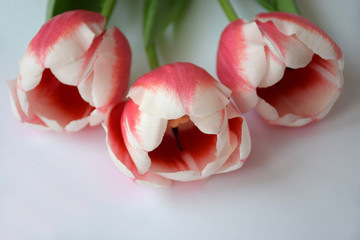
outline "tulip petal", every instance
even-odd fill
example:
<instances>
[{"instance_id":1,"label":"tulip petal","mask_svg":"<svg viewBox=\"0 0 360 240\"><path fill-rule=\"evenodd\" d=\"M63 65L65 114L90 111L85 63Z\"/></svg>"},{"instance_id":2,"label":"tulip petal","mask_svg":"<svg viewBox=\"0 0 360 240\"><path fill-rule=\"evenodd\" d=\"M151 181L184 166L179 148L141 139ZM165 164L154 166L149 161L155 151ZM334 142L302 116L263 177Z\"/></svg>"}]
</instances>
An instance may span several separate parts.
<instances>
[{"instance_id":1,"label":"tulip petal","mask_svg":"<svg viewBox=\"0 0 360 240\"><path fill-rule=\"evenodd\" d=\"M340 49L337 45L326 33L313 23L305 18L298 15L282 12L277 12L273 13L261 13L256 16L257 21L266 22L272 21L276 28L284 34L288 36L294 35L315 53L325 59L337 59L342 58L342 53Z\"/></svg>"},{"instance_id":2,"label":"tulip petal","mask_svg":"<svg viewBox=\"0 0 360 240\"><path fill-rule=\"evenodd\" d=\"M106 140L108 148L109 153L111 157L115 164L123 174L130 178L133 178L136 183L140 185L150 186L155 187L167 187L171 185L171 180L165 178L158 175L154 173L148 172L143 175L140 175L137 170L137 168L130 156L125 144L123 137L120 121L125 106L125 102L121 102L109 110L104 121L103 126L106 133Z\"/></svg>"},{"instance_id":3,"label":"tulip petal","mask_svg":"<svg viewBox=\"0 0 360 240\"><path fill-rule=\"evenodd\" d=\"M21 83L22 88L27 91L32 89L40 82L42 72L44 68L56 68L63 67L74 61L78 60L87 50L90 46L95 36L99 35L101 33L105 23L104 17L98 13L87 11L77 10L79 11L70 11L55 17L43 25L37 34L32 40L29 45L25 55L20 62L20 75L22 76Z\"/></svg>"},{"instance_id":4,"label":"tulip petal","mask_svg":"<svg viewBox=\"0 0 360 240\"><path fill-rule=\"evenodd\" d=\"M216 173L223 173L235 170L241 167L250 154L251 147L251 143L249 130L246 121L238 117L236 118L229 119L229 127L231 132L236 136L237 140L237 145L235 149L230 156L222 166L218 169Z\"/></svg>"},{"instance_id":5,"label":"tulip petal","mask_svg":"<svg viewBox=\"0 0 360 240\"><path fill-rule=\"evenodd\" d=\"M97 50L98 57L95 62L94 67L94 76L92 88L93 92L92 96L96 107L101 107L109 103L113 98L119 96L121 101L128 87L129 76L130 72L131 53L129 44L124 35L115 27L113 27L104 33L103 40Z\"/></svg>"},{"instance_id":6,"label":"tulip petal","mask_svg":"<svg viewBox=\"0 0 360 240\"><path fill-rule=\"evenodd\" d=\"M266 58L264 49L265 43L261 33L255 22L247 23L246 21L239 19L229 24L221 35L217 58L217 73L222 83L223 83L233 91L232 96L240 110L243 113L250 111L256 104L258 99L257 98L255 90L265 73L266 69ZM254 65L258 66L255 69Z\"/></svg>"},{"instance_id":7,"label":"tulip petal","mask_svg":"<svg viewBox=\"0 0 360 240\"><path fill-rule=\"evenodd\" d=\"M226 117L225 110L221 110L223 111L218 111L213 114L212 115L200 118L198 117L190 116L191 121L199 128L199 130L206 134L218 134L223 129L226 124Z\"/></svg>"},{"instance_id":8,"label":"tulip petal","mask_svg":"<svg viewBox=\"0 0 360 240\"><path fill-rule=\"evenodd\" d=\"M285 65L281 60L279 60L269 48L268 46L265 46L265 50L267 62L267 70L265 74L258 87L268 87L273 85L276 83L283 77L286 66Z\"/></svg>"},{"instance_id":9,"label":"tulip petal","mask_svg":"<svg viewBox=\"0 0 360 240\"><path fill-rule=\"evenodd\" d=\"M90 115L90 119L89 120L90 126L94 126L100 124L104 120L106 113L101 112L99 109L96 109L92 111Z\"/></svg>"},{"instance_id":10,"label":"tulip petal","mask_svg":"<svg viewBox=\"0 0 360 240\"><path fill-rule=\"evenodd\" d=\"M262 23L261 21L257 21L257 24L264 35L267 45L275 56L277 56L279 60L283 61L287 67L294 68L298 68L305 67L311 60L314 52L310 49L294 35L289 36L285 35L278 30L275 25L271 22Z\"/></svg>"},{"instance_id":11,"label":"tulip petal","mask_svg":"<svg viewBox=\"0 0 360 240\"><path fill-rule=\"evenodd\" d=\"M11 106L13 113L18 120L24 122L26 122L32 125L39 125L45 127L46 127L45 123L36 115L34 113L30 112L29 116L24 112L20 104L19 98L18 97L17 80L15 79L13 80L6 81L6 82L8 86L10 95L11 102Z\"/></svg>"},{"instance_id":12,"label":"tulip petal","mask_svg":"<svg viewBox=\"0 0 360 240\"><path fill-rule=\"evenodd\" d=\"M87 125L89 124L90 120L90 116L77 120L74 120L67 124L64 129L67 132L73 132L78 131L83 128Z\"/></svg>"},{"instance_id":13,"label":"tulip petal","mask_svg":"<svg viewBox=\"0 0 360 240\"><path fill-rule=\"evenodd\" d=\"M217 135L217 141L216 145L217 153L217 158L213 161L209 162L203 169L201 174L203 178L205 178L213 174L226 162L229 157L234 151L236 147L237 143L236 135L234 133L230 132L228 126L222 131L222 132Z\"/></svg>"},{"instance_id":14,"label":"tulip petal","mask_svg":"<svg viewBox=\"0 0 360 240\"><path fill-rule=\"evenodd\" d=\"M116 27L113 27L108 30L94 39L93 43L85 55L82 67L82 73L79 85L79 91L83 97L83 98L96 107L103 107L115 98L121 98L124 96L128 86L129 72L131 60L131 56L130 47L125 37Z\"/></svg>"},{"instance_id":15,"label":"tulip petal","mask_svg":"<svg viewBox=\"0 0 360 240\"><path fill-rule=\"evenodd\" d=\"M317 55L314 55L313 59L309 65L304 68L294 70L290 69L286 69L283 79L275 85L268 88L258 88L257 94L275 109L280 118L284 117L289 114L286 118L292 121L288 124L293 124L296 120L304 118L305 119L309 118L314 120L327 109L334 104L335 100L338 98L343 79L342 74L338 70L338 64L336 60L325 60ZM262 114L263 117L271 122L275 120L274 116L269 118L268 116ZM308 119L300 122L299 121L296 125L308 123Z\"/></svg>"},{"instance_id":16,"label":"tulip petal","mask_svg":"<svg viewBox=\"0 0 360 240\"><path fill-rule=\"evenodd\" d=\"M203 69L192 64L188 63L175 63L165 65L158 68L151 72L146 74L137 80L130 90L128 95L136 104L140 106L140 110L150 115L156 116L160 118L171 119L176 119L185 115L189 115L199 117L203 117L208 116L225 107L229 101L228 96L230 93L229 89L219 83Z\"/></svg>"},{"instance_id":17,"label":"tulip petal","mask_svg":"<svg viewBox=\"0 0 360 240\"><path fill-rule=\"evenodd\" d=\"M22 90L27 91L29 91L36 87L40 82L42 77L42 74L44 69L41 64L37 58L31 55L27 54L25 54L25 56L20 60L19 65L19 86Z\"/></svg>"},{"instance_id":18,"label":"tulip petal","mask_svg":"<svg viewBox=\"0 0 360 240\"><path fill-rule=\"evenodd\" d=\"M165 119L154 117L146 113L139 110L139 106L137 105L130 99L128 102L124 111L125 112L124 117L129 127L129 131L137 143L135 147L140 148L146 151L151 151L158 147L161 142L167 127L167 120Z\"/></svg>"},{"instance_id":19,"label":"tulip petal","mask_svg":"<svg viewBox=\"0 0 360 240\"><path fill-rule=\"evenodd\" d=\"M136 167L129 154L126 148L122 134L120 122L122 113L125 105L124 102L117 105L110 109L106 116L103 126L106 132L106 140L109 152L112 159L115 163L122 173L131 178L134 178L137 171Z\"/></svg>"}]
</instances>

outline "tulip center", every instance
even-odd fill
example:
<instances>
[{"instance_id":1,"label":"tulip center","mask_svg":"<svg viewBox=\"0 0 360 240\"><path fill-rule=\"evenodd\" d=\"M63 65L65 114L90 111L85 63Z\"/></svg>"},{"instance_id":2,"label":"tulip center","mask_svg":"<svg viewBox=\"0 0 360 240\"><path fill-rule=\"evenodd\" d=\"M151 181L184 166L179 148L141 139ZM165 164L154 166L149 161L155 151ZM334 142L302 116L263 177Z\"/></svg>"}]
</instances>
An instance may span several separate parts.
<instances>
[{"instance_id":1,"label":"tulip center","mask_svg":"<svg viewBox=\"0 0 360 240\"><path fill-rule=\"evenodd\" d=\"M324 59L317 55L314 55L313 59L306 67L297 69L286 68L282 79L274 85L266 88L257 88L257 92L258 96L274 107L277 111L280 117L281 117L287 114L294 114L306 117L312 117L317 115L323 111L330 103L332 98L338 90L335 84L328 80L328 76L336 75L336 69L331 62Z\"/></svg>"},{"instance_id":2,"label":"tulip center","mask_svg":"<svg viewBox=\"0 0 360 240\"><path fill-rule=\"evenodd\" d=\"M178 147L181 152L183 149L183 148L180 141L179 134L179 126L182 125L186 125L190 122L190 118L186 115L177 119L169 120L168 122L168 126L171 128L173 136L174 136Z\"/></svg>"},{"instance_id":3,"label":"tulip center","mask_svg":"<svg viewBox=\"0 0 360 240\"><path fill-rule=\"evenodd\" d=\"M46 68L43 73L40 83L32 90L27 93L31 107L38 114L48 119L56 120L61 127L64 127L73 120L77 120L89 115L94 108L83 100L76 86L72 86L64 84L57 79L50 69Z\"/></svg>"}]
</instances>

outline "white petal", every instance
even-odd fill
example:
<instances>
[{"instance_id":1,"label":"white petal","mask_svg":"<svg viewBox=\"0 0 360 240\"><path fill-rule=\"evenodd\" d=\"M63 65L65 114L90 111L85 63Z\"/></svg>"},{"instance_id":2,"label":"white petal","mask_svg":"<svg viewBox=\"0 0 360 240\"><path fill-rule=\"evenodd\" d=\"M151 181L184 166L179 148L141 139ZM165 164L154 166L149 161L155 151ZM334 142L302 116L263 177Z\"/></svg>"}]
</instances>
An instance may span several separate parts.
<instances>
[{"instance_id":1,"label":"white petal","mask_svg":"<svg viewBox=\"0 0 360 240\"><path fill-rule=\"evenodd\" d=\"M78 131L83 128L87 125L89 124L90 117L85 117L83 118L78 120L74 120L68 123L65 127L65 131L69 132L73 132Z\"/></svg>"},{"instance_id":2,"label":"white petal","mask_svg":"<svg viewBox=\"0 0 360 240\"><path fill-rule=\"evenodd\" d=\"M19 75L20 77L19 81L23 90L27 91L31 90L37 86L41 80L44 67L40 64L38 59L31 54L27 52L24 57L20 60L19 65Z\"/></svg>"},{"instance_id":3,"label":"white petal","mask_svg":"<svg viewBox=\"0 0 360 240\"><path fill-rule=\"evenodd\" d=\"M208 134L218 134L226 125L226 117L225 110L221 110L223 111L218 111L213 114L209 116L203 117L198 117L190 116L191 121L198 127L201 132Z\"/></svg>"},{"instance_id":4,"label":"white petal","mask_svg":"<svg viewBox=\"0 0 360 240\"><path fill-rule=\"evenodd\" d=\"M279 60L267 46L265 46L265 50L267 61L267 70L265 74L258 87L268 87L273 85L279 81L283 77L285 68L286 67L283 62Z\"/></svg>"},{"instance_id":5,"label":"white petal","mask_svg":"<svg viewBox=\"0 0 360 240\"><path fill-rule=\"evenodd\" d=\"M325 59L335 59L342 58L342 53L340 49L336 44L326 33L313 23L303 17L296 15L285 13L276 12L278 13L262 13L256 16L257 19L263 22L272 21L279 30L284 34L290 36L295 34L299 40L300 40L314 52L319 55Z\"/></svg>"}]
</instances>

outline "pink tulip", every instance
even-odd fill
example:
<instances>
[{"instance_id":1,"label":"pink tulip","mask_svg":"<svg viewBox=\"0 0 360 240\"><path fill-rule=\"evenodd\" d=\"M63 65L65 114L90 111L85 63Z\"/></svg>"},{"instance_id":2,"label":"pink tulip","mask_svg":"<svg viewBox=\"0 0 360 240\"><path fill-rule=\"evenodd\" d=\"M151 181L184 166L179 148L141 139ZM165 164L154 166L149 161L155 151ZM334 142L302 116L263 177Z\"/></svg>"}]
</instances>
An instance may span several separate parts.
<instances>
[{"instance_id":1,"label":"pink tulip","mask_svg":"<svg viewBox=\"0 0 360 240\"><path fill-rule=\"evenodd\" d=\"M139 184L157 186L170 186L171 180L188 181L206 178L213 174L227 172L240 168L249 154L251 146L249 132L245 120L230 101L230 91L201 68L189 63L176 63L163 66L139 78L129 91L129 101L120 104L110 110L103 125L107 133L107 141L109 152L116 164L123 173Z\"/></svg>"},{"instance_id":2,"label":"pink tulip","mask_svg":"<svg viewBox=\"0 0 360 240\"><path fill-rule=\"evenodd\" d=\"M101 14L93 12L79 10L67 12L57 16L45 23L30 43L24 56L21 60L18 79L9 81L8 82L12 100L13 111L19 120L43 128L47 128L57 131L76 131L89 124L94 125L101 123L109 106L124 97L128 85L131 57L130 47L124 35L115 27L104 30L105 19Z\"/></svg>"},{"instance_id":3,"label":"pink tulip","mask_svg":"<svg viewBox=\"0 0 360 240\"><path fill-rule=\"evenodd\" d=\"M273 13L262 13L256 16L255 20L249 23L241 19L235 21L229 24L222 34L219 45L217 61L217 72L221 81L232 90L232 97L241 112L247 112L254 108L268 123L273 124L291 126L302 126L312 121L321 119L327 114L339 96L343 85L343 58L341 50L332 39L317 26L301 16L280 12Z\"/></svg>"}]
</instances>

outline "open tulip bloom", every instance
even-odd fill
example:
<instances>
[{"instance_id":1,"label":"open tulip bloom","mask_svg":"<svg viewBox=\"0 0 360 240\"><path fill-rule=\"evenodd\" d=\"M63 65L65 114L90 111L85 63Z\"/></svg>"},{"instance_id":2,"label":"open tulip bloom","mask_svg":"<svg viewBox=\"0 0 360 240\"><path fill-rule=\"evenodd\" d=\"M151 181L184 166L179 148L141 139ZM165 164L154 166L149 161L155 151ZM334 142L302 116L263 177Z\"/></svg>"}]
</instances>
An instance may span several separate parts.
<instances>
[{"instance_id":1,"label":"open tulip bloom","mask_svg":"<svg viewBox=\"0 0 360 240\"><path fill-rule=\"evenodd\" d=\"M188 181L206 178L213 174L227 172L240 168L248 156L251 146L249 132L245 120L230 101L230 91L201 68L189 63L175 63L163 66L139 78L131 88L128 95L130 99L117 105L109 111L103 125L107 134L107 141L109 152L116 164L123 173L139 184L158 186L169 186L173 180L182 181Z\"/></svg>"},{"instance_id":2,"label":"open tulip bloom","mask_svg":"<svg viewBox=\"0 0 360 240\"><path fill-rule=\"evenodd\" d=\"M232 90L232 96L240 111L244 113L254 109L268 122L272 124L291 126L301 126L315 120L323 118L329 111L339 96L343 85L343 57L340 49L333 40L314 24L300 16L282 12L262 13L256 16L254 22L247 22L241 19L231 22L222 33L219 45L217 61L217 72L221 82Z\"/></svg>"},{"instance_id":3,"label":"open tulip bloom","mask_svg":"<svg viewBox=\"0 0 360 240\"><path fill-rule=\"evenodd\" d=\"M40 30L30 43L24 56L21 60L18 79L9 81L8 82L12 99L13 110L16 116L23 122L57 131L76 131L89 124L94 125L101 123L109 106L118 100L124 97L128 85L131 57L130 47L124 35L115 27L104 31L105 19L101 14L88 11L79 10L66 12L53 18L42 26Z\"/></svg>"}]
</instances>

